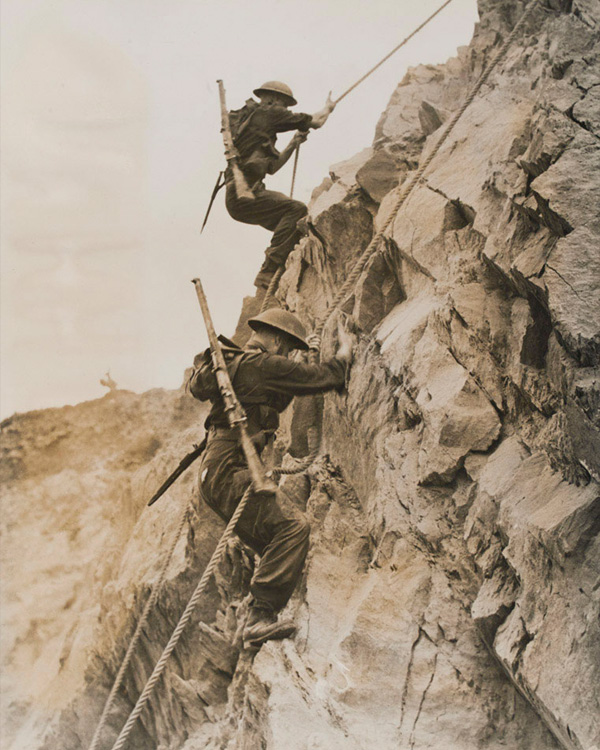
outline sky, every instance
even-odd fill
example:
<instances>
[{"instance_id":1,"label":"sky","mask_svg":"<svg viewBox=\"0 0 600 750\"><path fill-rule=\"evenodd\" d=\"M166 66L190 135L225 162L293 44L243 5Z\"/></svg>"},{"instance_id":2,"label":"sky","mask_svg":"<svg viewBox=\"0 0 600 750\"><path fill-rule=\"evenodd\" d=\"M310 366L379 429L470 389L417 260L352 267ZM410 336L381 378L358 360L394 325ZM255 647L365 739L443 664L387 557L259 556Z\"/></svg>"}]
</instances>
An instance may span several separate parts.
<instances>
[{"instance_id":1,"label":"sky","mask_svg":"<svg viewBox=\"0 0 600 750\"><path fill-rule=\"evenodd\" d=\"M202 238L199 231L214 183L224 164L217 81L224 80L229 108L239 108L257 86L268 80L283 80L291 86L299 104L294 110L311 113L321 108L330 89L336 98L437 8L443 0L252 0L3 0L0 6L2 99L1 129L2 171L0 196L1 288L1 337L0 416L100 397L107 391L98 381L108 370L120 388L141 392L154 387L178 388L195 354L206 346L204 327L191 279L201 276L217 330L230 335L235 328L243 296L254 293L252 283L271 237L266 230L235 222L225 213L223 192L218 197ZM333 165L371 145L378 118L408 66L444 62L470 41L477 18L476 0L454 0L435 20L339 105L323 129L312 132L301 153L294 197L306 202ZM269 188L290 192L292 161L268 182Z\"/></svg>"}]
</instances>

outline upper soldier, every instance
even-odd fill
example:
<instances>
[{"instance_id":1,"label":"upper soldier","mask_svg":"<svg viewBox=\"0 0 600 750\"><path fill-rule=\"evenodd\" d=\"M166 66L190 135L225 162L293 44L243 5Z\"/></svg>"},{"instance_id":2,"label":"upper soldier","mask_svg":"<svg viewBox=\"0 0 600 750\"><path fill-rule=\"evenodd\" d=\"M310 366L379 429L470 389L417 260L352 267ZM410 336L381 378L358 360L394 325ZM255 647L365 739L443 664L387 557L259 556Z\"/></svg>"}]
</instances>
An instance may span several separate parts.
<instances>
[{"instance_id":1,"label":"upper soldier","mask_svg":"<svg viewBox=\"0 0 600 750\"><path fill-rule=\"evenodd\" d=\"M243 350L229 342L222 348L235 392L246 412L248 430L260 454L279 424L279 415L296 396L344 390L347 369L351 360L354 338L340 327L338 331L339 347L334 357L320 364L309 364L287 358L292 349L307 349L304 327L292 313L275 307L248 321L254 333ZM237 535L261 557L251 583L252 602L243 634L247 646L259 646L266 640L287 637L296 630L291 621L278 621L277 614L287 603L300 577L309 546L309 527L304 517L279 489L277 494L251 498L235 528ZM205 424L207 431L207 445L202 457L199 490L204 501L225 520L230 519L251 481L250 473L235 432L230 429L211 366L210 352L198 357L188 385L193 396L202 400L211 399L212 408Z\"/></svg>"},{"instance_id":2,"label":"upper soldier","mask_svg":"<svg viewBox=\"0 0 600 750\"><path fill-rule=\"evenodd\" d=\"M267 287L273 275L284 263L300 236L296 223L308 213L306 205L281 193L265 189L263 179L268 174L274 174L287 162L294 151L306 138L309 129L320 128L327 120L335 105L329 96L324 107L313 115L293 112L288 108L297 104L291 90L286 84L276 81L270 81L253 91L261 102L249 99L242 109L230 112L230 120L234 143L239 155L238 163L255 198L238 198L230 168L226 172L226 206L229 213L235 220L250 224L257 224L274 232L270 245L266 251L266 258L254 282L257 287ZM275 146L278 133L292 130L298 131L281 153Z\"/></svg>"}]
</instances>

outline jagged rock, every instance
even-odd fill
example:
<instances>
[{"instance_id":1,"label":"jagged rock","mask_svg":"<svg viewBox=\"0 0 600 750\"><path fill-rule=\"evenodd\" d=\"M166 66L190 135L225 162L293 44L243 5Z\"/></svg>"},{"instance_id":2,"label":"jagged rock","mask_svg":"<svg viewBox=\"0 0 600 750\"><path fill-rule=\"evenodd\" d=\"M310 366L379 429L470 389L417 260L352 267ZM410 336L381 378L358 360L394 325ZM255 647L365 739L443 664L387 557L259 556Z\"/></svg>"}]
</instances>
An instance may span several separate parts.
<instances>
[{"instance_id":1,"label":"jagged rock","mask_svg":"<svg viewBox=\"0 0 600 750\"><path fill-rule=\"evenodd\" d=\"M423 101L419 110L419 119L423 133L427 136L436 131L442 124L443 120L439 113L434 106L427 102Z\"/></svg>"},{"instance_id":2,"label":"jagged rock","mask_svg":"<svg viewBox=\"0 0 600 750\"><path fill-rule=\"evenodd\" d=\"M597 200L597 184L595 178L600 168L600 151L596 143L589 143L586 138L580 148L574 144L547 170L531 183L531 189L542 204L540 208L549 226L559 226L563 228L556 233L565 234L572 228L586 226L597 220L592 209Z\"/></svg>"},{"instance_id":3,"label":"jagged rock","mask_svg":"<svg viewBox=\"0 0 600 750\"><path fill-rule=\"evenodd\" d=\"M600 16L595 0L545 0L534 12L392 224L389 238L346 303L360 336L345 393L298 404L286 413L275 451L306 455L314 422L319 422L323 454L306 475L288 477L282 490L309 517L312 542L306 573L287 611L300 626L296 639L264 646L257 656L240 649L239 637L255 555L233 541L131 739L131 747L182 750L412 748L478 750L589 750L600 745L598 621L600 434L598 371L598 285L594 264L600 231L598 216L597 32ZM6 479L3 520L4 602L8 739L10 750L76 750L87 745L131 634L186 502L194 499L165 584L103 735L107 748L120 730L222 531L222 521L197 502L193 469L149 512L145 500L199 436L206 409L179 392L152 391L141 396L120 391L92 403L16 416L3 424L2 476ZM389 216L397 193L388 192L427 157L442 132L431 112L448 121L514 25L525 4L516 0L479 0L481 19L471 44L445 65L419 67L406 73L378 124L373 147L335 168L313 195L306 236L290 256L276 298L310 325L324 314L357 258ZM324 329L322 357L335 352L335 320ZM241 322L260 304L260 297L245 301Z\"/></svg>"},{"instance_id":4,"label":"jagged rock","mask_svg":"<svg viewBox=\"0 0 600 750\"><path fill-rule=\"evenodd\" d=\"M600 288L600 259L596 244L600 235L600 222L597 231L584 227L579 227L567 237L560 240L549 256L543 278L548 289L550 307L557 329L568 351L580 361L583 366L594 366L600 362L600 296L597 292Z\"/></svg>"},{"instance_id":5,"label":"jagged rock","mask_svg":"<svg viewBox=\"0 0 600 750\"><path fill-rule=\"evenodd\" d=\"M358 176L361 171L373 156L373 148L366 148L351 159L345 161L330 167L330 176L334 182L339 181L346 189L350 189L355 186L357 182L360 183Z\"/></svg>"},{"instance_id":6,"label":"jagged rock","mask_svg":"<svg viewBox=\"0 0 600 750\"><path fill-rule=\"evenodd\" d=\"M399 184L398 163L383 147L374 153L371 157L358 171L356 175L357 182L376 203L381 203L386 194Z\"/></svg>"},{"instance_id":7,"label":"jagged rock","mask_svg":"<svg viewBox=\"0 0 600 750\"><path fill-rule=\"evenodd\" d=\"M464 457L471 451L485 451L499 435L501 424L496 412L479 388L469 377L468 373L449 352L441 347L428 328L415 348L414 358L410 366L412 378L420 384L415 400L423 415L424 429L421 447L419 453L419 482L425 484L450 481L459 468Z\"/></svg>"},{"instance_id":8,"label":"jagged rock","mask_svg":"<svg viewBox=\"0 0 600 750\"><path fill-rule=\"evenodd\" d=\"M596 84L593 88L591 88L583 99L575 104L573 108L573 118L580 124L596 136L600 137L600 128L598 124L600 121L600 84Z\"/></svg>"}]
</instances>

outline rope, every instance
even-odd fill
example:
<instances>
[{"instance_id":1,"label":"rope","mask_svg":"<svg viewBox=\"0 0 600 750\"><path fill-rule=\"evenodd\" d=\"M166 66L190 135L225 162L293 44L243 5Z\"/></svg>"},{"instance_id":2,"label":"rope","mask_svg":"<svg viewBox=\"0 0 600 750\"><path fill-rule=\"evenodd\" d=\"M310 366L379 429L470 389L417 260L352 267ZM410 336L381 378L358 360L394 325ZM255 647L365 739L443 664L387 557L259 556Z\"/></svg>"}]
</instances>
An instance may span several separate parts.
<instances>
[{"instance_id":1,"label":"rope","mask_svg":"<svg viewBox=\"0 0 600 750\"><path fill-rule=\"evenodd\" d=\"M202 576L164 650L127 721L111 750L122 750L135 723L142 712L156 684L164 671L167 661L175 648L201 597L215 569L222 557L229 539L234 535L236 525L252 494L251 485L245 492L229 522Z\"/></svg>"},{"instance_id":2,"label":"rope","mask_svg":"<svg viewBox=\"0 0 600 750\"><path fill-rule=\"evenodd\" d=\"M334 101L336 105L365 80L414 36L422 29L449 4L453 0L447 0L420 25L414 30L372 68Z\"/></svg>"},{"instance_id":3,"label":"rope","mask_svg":"<svg viewBox=\"0 0 600 750\"><path fill-rule=\"evenodd\" d=\"M188 511L188 505L183 511L175 534L157 579L153 586L150 594L124 657L105 705L90 745L89 750L97 750L101 733L118 692L122 684L126 670L129 665L132 656L152 609L155 605L166 576L166 572L183 529Z\"/></svg>"},{"instance_id":4,"label":"rope","mask_svg":"<svg viewBox=\"0 0 600 750\"><path fill-rule=\"evenodd\" d=\"M370 242L335 297L325 316L317 322L313 335L321 338L325 326L335 311L344 301L355 285L364 269L379 249L379 245L402 207L405 203L465 111L472 102L508 49L520 29L539 0L530 0L521 17L492 61L475 84L461 107L448 124L429 155L408 183L402 189L391 209L383 225ZM321 451L318 444L297 466L289 470L278 469L273 471L273 475L300 474L309 467ZM431 275L414 262L416 268L431 277ZM317 349L311 349L311 355L316 356Z\"/></svg>"},{"instance_id":5,"label":"rope","mask_svg":"<svg viewBox=\"0 0 600 750\"><path fill-rule=\"evenodd\" d=\"M504 56L518 32L539 0L530 0L519 20L494 58L475 84L463 104L448 124L427 158L406 185L403 186L387 217L386 221L373 238L353 268L347 279L337 293L327 313L316 325L315 334L322 336L324 327L334 312L344 301L357 282L363 270L378 250L380 242L414 189L465 111L472 102L497 65Z\"/></svg>"},{"instance_id":6,"label":"rope","mask_svg":"<svg viewBox=\"0 0 600 750\"><path fill-rule=\"evenodd\" d=\"M334 101L335 106L336 105L372 74L376 70L439 14L453 0L446 0L443 4L423 22L406 37L392 50L364 75ZM270 306L271 300L275 293L281 273L277 273L272 279L262 304L260 311L262 313ZM292 179L290 191L290 198L293 197L297 172L299 158L300 144L295 150Z\"/></svg>"},{"instance_id":7,"label":"rope","mask_svg":"<svg viewBox=\"0 0 600 750\"><path fill-rule=\"evenodd\" d=\"M268 287L263 300L260 310L259 314L263 313L271 306L271 302L279 283L279 281L285 269L283 265L277 268L277 270L271 280Z\"/></svg>"},{"instance_id":8,"label":"rope","mask_svg":"<svg viewBox=\"0 0 600 750\"><path fill-rule=\"evenodd\" d=\"M295 154L294 158L293 167L292 179L289 198L292 198L294 191L297 172L299 157L300 143L295 150Z\"/></svg>"}]
</instances>

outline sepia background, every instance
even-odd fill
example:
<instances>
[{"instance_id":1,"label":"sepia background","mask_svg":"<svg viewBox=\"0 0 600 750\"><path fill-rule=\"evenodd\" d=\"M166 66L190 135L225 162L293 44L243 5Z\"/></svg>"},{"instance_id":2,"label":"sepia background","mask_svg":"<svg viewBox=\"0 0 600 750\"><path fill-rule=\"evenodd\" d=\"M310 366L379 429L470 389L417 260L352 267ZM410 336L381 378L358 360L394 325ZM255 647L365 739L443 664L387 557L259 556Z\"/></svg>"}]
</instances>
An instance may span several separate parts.
<instances>
[{"instance_id":1,"label":"sepia background","mask_svg":"<svg viewBox=\"0 0 600 750\"><path fill-rule=\"evenodd\" d=\"M291 85L299 102L297 110L311 112L321 107L330 88L335 98L440 5L440 0L401 1L379 0L369 3L345 0L282 1L204 0L85 0L4 0L2 4L2 414L79 402L103 395L99 379L108 369L119 387L139 391L158 386L176 388L195 353L206 343L191 277L202 275L218 330L230 334L235 327L243 294L248 294L270 236L263 229L235 223L226 214L220 193L202 239L198 234L210 194L223 162L216 78L224 79L230 108L238 108L265 79L282 79ZM443 62L470 39L477 16L475 0L455 0L439 17L339 106L323 130L312 133L301 153L295 196L304 201L327 174L329 165L353 155L371 141L377 119L408 65ZM288 192L291 178L291 162L269 185Z\"/></svg>"}]
</instances>

